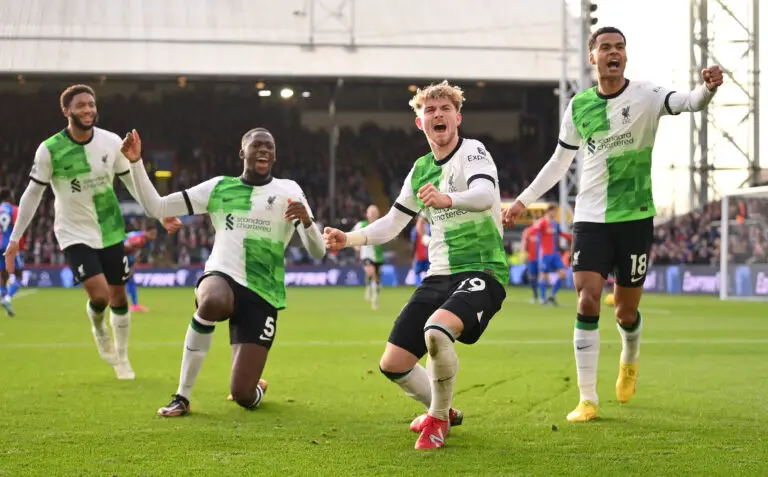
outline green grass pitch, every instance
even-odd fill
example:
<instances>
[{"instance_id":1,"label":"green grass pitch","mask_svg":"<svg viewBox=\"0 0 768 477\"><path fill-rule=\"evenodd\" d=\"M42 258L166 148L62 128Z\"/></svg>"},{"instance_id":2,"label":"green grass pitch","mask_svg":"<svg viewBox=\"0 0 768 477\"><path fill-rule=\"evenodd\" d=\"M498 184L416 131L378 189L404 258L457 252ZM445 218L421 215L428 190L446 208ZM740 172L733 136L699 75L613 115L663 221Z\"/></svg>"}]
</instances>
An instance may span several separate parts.
<instances>
[{"instance_id":1,"label":"green grass pitch","mask_svg":"<svg viewBox=\"0 0 768 477\"><path fill-rule=\"evenodd\" d=\"M250 413L227 401L230 360L227 325L220 325L192 397L192 413L184 418L161 419L154 414L176 390L183 340L194 307L192 289L141 289L140 297L151 313L133 315L130 355L137 379L129 382L117 381L112 368L98 358L85 313L85 297L81 290L28 290L15 301L17 318L0 317L0 476L226 476L263 475L277 476L452 475L472 476L565 475L655 476L768 475L768 313L764 303L721 302L709 297L645 296L643 305L645 324L637 395L629 404L619 405L614 394L620 344L611 308L603 309L599 382L601 419L585 424L567 424L565 417L578 401L572 343L575 296L564 291L559 309L528 304L529 290L511 288L506 303L476 346L457 345L460 363L454 404L465 412L465 424L452 430L445 449L426 453L413 450L417 436L407 430L410 420L423 410L378 372L378 362L392 322L412 291L406 288L382 290L380 311L369 311L361 288L351 289L289 289L288 309L279 315L277 336L264 376L271 384L261 408Z\"/></svg>"}]
</instances>

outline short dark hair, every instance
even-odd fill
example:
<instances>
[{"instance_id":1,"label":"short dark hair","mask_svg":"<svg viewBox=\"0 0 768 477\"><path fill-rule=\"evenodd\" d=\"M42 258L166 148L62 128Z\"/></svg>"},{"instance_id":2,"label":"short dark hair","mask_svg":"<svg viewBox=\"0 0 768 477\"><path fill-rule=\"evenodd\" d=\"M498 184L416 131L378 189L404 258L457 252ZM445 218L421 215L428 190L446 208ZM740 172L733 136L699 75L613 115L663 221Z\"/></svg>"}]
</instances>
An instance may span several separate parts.
<instances>
[{"instance_id":1,"label":"short dark hair","mask_svg":"<svg viewBox=\"0 0 768 477\"><path fill-rule=\"evenodd\" d=\"M558 206L555 204L549 204L546 210L548 212L552 210L556 210Z\"/></svg>"},{"instance_id":2,"label":"short dark hair","mask_svg":"<svg viewBox=\"0 0 768 477\"><path fill-rule=\"evenodd\" d=\"M96 95L94 90L90 86L82 84L76 84L78 85L73 85L64 90L60 97L60 106L64 109L68 108L73 98L77 95L83 93L87 93L94 97L95 100Z\"/></svg>"},{"instance_id":3,"label":"short dark hair","mask_svg":"<svg viewBox=\"0 0 768 477\"><path fill-rule=\"evenodd\" d=\"M9 189L3 189L1 190L0 191L0 201L5 202L9 202L13 200L13 194L11 190Z\"/></svg>"},{"instance_id":4,"label":"short dark hair","mask_svg":"<svg viewBox=\"0 0 768 477\"><path fill-rule=\"evenodd\" d=\"M614 33L621 35L626 44L626 38L622 31L615 27L610 26L606 26L598 29L592 33L589 39L588 44L589 51L591 51L595 48L597 41L598 37L603 34Z\"/></svg>"},{"instance_id":5,"label":"short dark hair","mask_svg":"<svg viewBox=\"0 0 768 477\"><path fill-rule=\"evenodd\" d=\"M270 131L265 128L261 127L257 127L250 130L243 135L241 139L241 147L249 137L253 134L257 132L265 132L271 135L273 134Z\"/></svg>"},{"instance_id":6,"label":"short dark hair","mask_svg":"<svg viewBox=\"0 0 768 477\"><path fill-rule=\"evenodd\" d=\"M144 231L157 230L157 226L153 224L149 224L146 228L146 230Z\"/></svg>"}]
</instances>

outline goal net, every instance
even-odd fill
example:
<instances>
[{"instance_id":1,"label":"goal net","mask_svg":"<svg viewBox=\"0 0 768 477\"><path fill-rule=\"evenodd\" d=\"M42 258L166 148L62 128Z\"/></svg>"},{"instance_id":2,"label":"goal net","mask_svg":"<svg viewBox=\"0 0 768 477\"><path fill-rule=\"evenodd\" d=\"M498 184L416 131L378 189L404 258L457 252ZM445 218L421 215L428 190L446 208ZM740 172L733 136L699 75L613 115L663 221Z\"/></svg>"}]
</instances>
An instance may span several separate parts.
<instances>
[{"instance_id":1,"label":"goal net","mask_svg":"<svg viewBox=\"0 0 768 477\"><path fill-rule=\"evenodd\" d=\"M738 189L722 196L722 203L720 227L720 299L739 299L768 300L768 186Z\"/></svg>"}]
</instances>

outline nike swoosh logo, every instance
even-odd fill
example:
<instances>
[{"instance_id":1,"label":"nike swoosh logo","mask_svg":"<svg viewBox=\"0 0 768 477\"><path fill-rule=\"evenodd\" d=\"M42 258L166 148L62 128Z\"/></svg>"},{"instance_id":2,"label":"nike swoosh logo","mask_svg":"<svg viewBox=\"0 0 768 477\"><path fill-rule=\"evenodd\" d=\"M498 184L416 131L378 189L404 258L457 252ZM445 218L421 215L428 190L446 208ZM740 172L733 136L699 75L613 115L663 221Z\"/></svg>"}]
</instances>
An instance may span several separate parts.
<instances>
[{"instance_id":1,"label":"nike swoosh logo","mask_svg":"<svg viewBox=\"0 0 768 477\"><path fill-rule=\"evenodd\" d=\"M637 282L643 279L643 277L632 277L631 280L632 284L633 283Z\"/></svg>"},{"instance_id":2,"label":"nike swoosh logo","mask_svg":"<svg viewBox=\"0 0 768 477\"><path fill-rule=\"evenodd\" d=\"M442 379L437 379L437 382L443 382L451 379L455 377L454 376L450 376L450 377Z\"/></svg>"},{"instance_id":3,"label":"nike swoosh logo","mask_svg":"<svg viewBox=\"0 0 768 477\"><path fill-rule=\"evenodd\" d=\"M576 348L577 350L581 350L586 349L591 347L593 345L588 345L586 346L581 347L577 346Z\"/></svg>"},{"instance_id":4,"label":"nike swoosh logo","mask_svg":"<svg viewBox=\"0 0 768 477\"><path fill-rule=\"evenodd\" d=\"M186 345L186 350L190 351L191 352L196 352L201 350L198 349L193 349L187 346Z\"/></svg>"}]
</instances>

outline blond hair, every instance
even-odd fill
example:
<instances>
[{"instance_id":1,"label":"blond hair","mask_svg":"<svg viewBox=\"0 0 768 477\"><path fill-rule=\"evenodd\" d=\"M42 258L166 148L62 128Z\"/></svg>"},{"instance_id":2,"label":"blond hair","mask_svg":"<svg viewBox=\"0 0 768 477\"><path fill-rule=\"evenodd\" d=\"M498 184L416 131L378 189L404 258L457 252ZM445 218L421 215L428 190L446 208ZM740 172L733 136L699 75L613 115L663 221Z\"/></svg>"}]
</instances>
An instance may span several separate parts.
<instances>
[{"instance_id":1,"label":"blond hair","mask_svg":"<svg viewBox=\"0 0 768 477\"><path fill-rule=\"evenodd\" d=\"M416 93L408 103L417 115L421 110L428 99L441 99L446 98L450 100L458 112L460 112L465 99L463 90L460 87L452 85L446 79L438 84L432 84L422 89L417 89Z\"/></svg>"}]
</instances>

